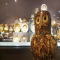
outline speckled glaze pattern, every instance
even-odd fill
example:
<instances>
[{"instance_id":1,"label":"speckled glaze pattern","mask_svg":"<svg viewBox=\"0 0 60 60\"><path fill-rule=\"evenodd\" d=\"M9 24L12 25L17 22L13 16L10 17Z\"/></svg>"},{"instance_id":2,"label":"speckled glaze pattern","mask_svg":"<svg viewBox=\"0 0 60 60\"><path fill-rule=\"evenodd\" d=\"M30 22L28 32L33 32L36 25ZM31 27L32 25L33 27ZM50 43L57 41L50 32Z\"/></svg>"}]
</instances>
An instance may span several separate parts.
<instances>
[{"instance_id":1,"label":"speckled glaze pattern","mask_svg":"<svg viewBox=\"0 0 60 60\"><path fill-rule=\"evenodd\" d=\"M36 13L35 16L34 25L35 23L35 35L32 37L31 42L31 50L33 57L34 60L54 60L55 57L57 52L57 43L53 36L51 34L51 17L49 12L47 11L40 11Z\"/></svg>"}]
</instances>

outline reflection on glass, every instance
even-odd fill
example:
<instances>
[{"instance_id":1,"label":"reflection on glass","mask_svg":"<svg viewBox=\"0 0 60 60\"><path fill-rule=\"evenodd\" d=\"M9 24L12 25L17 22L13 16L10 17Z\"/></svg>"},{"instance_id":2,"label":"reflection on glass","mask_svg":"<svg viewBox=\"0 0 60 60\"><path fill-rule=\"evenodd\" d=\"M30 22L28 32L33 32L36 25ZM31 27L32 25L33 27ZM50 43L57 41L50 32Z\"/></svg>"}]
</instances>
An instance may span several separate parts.
<instances>
[{"instance_id":1,"label":"reflection on glass","mask_svg":"<svg viewBox=\"0 0 60 60\"><path fill-rule=\"evenodd\" d=\"M8 3L5 4L8 5Z\"/></svg>"},{"instance_id":2,"label":"reflection on glass","mask_svg":"<svg viewBox=\"0 0 60 60\"><path fill-rule=\"evenodd\" d=\"M60 10L57 12L60 13Z\"/></svg>"},{"instance_id":3,"label":"reflection on glass","mask_svg":"<svg viewBox=\"0 0 60 60\"><path fill-rule=\"evenodd\" d=\"M17 0L14 1L17 2Z\"/></svg>"},{"instance_id":4,"label":"reflection on glass","mask_svg":"<svg viewBox=\"0 0 60 60\"><path fill-rule=\"evenodd\" d=\"M55 14L52 16L57 16Z\"/></svg>"},{"instance_id":5,"label":"reflection on glass","mask_svg":"<svg viewBox=\"0 0 60 60\"><path fill-rule=\"evenodd\" d=\"M57 18L59 18L58 16Z\"/></svg>"}]
</instances>

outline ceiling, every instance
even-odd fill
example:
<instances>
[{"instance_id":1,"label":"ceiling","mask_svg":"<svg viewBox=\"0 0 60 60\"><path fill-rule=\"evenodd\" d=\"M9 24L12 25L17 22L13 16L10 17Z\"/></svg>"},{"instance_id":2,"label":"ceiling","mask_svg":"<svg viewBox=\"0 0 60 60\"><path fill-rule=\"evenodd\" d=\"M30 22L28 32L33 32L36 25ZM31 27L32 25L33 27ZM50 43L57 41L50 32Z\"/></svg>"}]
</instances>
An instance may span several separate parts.
<instances>
[{"instance_id":1,"label":"ceiling","mask_svg":"<svg viewBox=\"0 0 60 60\"><path fill-rule=\"evenodd\" d=\"M14 23L15 21L15 16L19 16L17 17L22 18L24 17L29 18L31 14L34 14L35 12L35 8L40 8L42 4L46 4L48 8L49 13L50 11L51 16L51 20L55 19L58 23L60 19L60 0L0 0L0 23Z\"/></svg>"}]
</instances>

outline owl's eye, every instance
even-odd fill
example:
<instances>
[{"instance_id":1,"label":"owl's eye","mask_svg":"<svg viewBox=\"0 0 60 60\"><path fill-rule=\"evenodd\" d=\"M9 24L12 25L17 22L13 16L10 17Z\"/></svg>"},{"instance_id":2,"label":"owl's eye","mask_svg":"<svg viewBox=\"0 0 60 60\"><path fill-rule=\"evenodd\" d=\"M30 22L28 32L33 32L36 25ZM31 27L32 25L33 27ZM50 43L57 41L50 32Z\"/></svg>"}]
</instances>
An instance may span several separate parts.
<instances>
[{"instance_id":1,"label":"owl's eye","mask_svg":"<svg viewBox=\"0 0 60 60\"><path fill-rule=\"evenodd\" d=\"M43 21L45 24L48 20L48 15L47 14L43 16Z\"/></svg>"},{"instance_id":2,"label":"owl's eye","mask_svg":"<svg viewBox=\"0 0 60 60\"><path fill-rule=\"evenodd\" d=\"M36 24L39 24L40 22L40 17L37 17L36 20Z\"/></svg>"},{"instance_id":3,"label":"owl's eye","mask_svg":"<svg viewBox=\"0 0 60 60\"><path fill-rule=\"evenodd\" d=\"M39 19L36 21L39 22Z\"/></svg>"},{"instance_id":4,"label":"owl's eye","mask_svg":"<svg viewBox=\"0 0 60 60\"><path fill-rule=\"evenodd\" d=\"M46 16L45 15L44 20L46 20Z\"/></svg>"}]
</instances>

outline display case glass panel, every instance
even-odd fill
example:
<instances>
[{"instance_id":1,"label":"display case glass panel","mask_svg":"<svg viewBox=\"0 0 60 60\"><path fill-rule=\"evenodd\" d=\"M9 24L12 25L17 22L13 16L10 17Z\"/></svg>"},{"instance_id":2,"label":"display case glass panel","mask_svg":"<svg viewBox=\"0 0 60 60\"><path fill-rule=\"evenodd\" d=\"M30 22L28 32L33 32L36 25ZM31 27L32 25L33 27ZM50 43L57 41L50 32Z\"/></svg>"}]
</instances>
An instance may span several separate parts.
<instances>
[{"instance_id":1,"label":"display case glass panel","mask_svg":"<svg viewBox=\"0 0 60 60\"><path fill-rule=\"evenodd\" d=\"M47 11L48 10L50 12L52 20L51 18L51 22L55 19L58 24L58 25L56 29L55 30L52 29L51 30L52 33L51 33L54 37L54 33L55 35L58 34L59 35L57 31L55 31L56 30L59 30L59 28L58 26L59 26L60 22L59 19L60 21L60 14L59 16L60 12L59 8L60 6L60 2L59 4L60 1L56 0L58 1L54 1L50 0L51 1L43 0L45 1L41 0L36 1L38 0L33 1L35 0L0 0L0 46L30 46L31 38L35 33L35 26L34 22L35 18L35 15L37 12L42 10L43 11ZM48 20L47 14L43 17L47 17L47 18L42 18L45 24L47 20ZM40 23L40 18L36 18L39 20L36 21L37 25ZM26 39L26 42L21 42L23 41L22 37L25 36L27 37L23 39ZM57 40L57 46L60 46L60 40ZM15 36L18 36L18 39L17 37L15 41ZM40 8L41 5L41 10ZM54 24L53 26L55 26ZM53 32L54 30L55 32Z\"/></svg>"}]
</instances>

